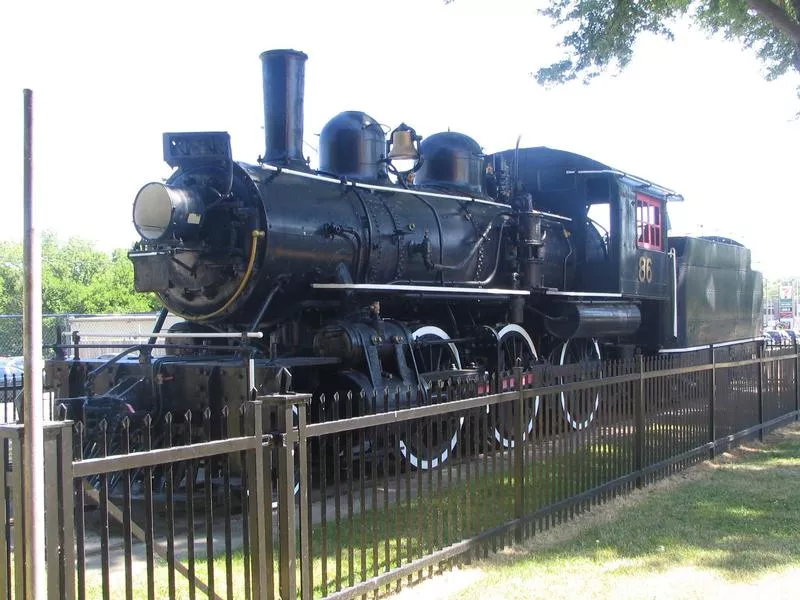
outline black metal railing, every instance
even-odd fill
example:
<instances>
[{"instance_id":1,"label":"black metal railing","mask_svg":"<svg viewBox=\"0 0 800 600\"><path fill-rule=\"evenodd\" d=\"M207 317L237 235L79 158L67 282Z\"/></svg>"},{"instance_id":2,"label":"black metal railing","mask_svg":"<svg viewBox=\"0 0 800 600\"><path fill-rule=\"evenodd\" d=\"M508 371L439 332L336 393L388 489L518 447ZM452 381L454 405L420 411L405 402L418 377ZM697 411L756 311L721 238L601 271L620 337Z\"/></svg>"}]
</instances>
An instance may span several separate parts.
<instances>
[{"instance_id":1,"label":"black metal railing","mask_svg":"<svg viewBox=\"0 0 800 600\"><path fill-rule=\"evenodd\" d=\"M349 598L394 591L448 566L465 562L563 522L608 499L678 471L747 436L758 435L797 415L797 355L792 347L765 348L758 342L627 360L517 369L486 382L435 382L426 394L418 390L387 391L354 401L346 392L324 399L312 423L299 432L299 444L308 444L310 478L301 480L309 490L308 518L299 522L310 541L297 591L303 597ZM346 411L364 405L370 415L354 416Z\"/></svg>"},{"instance_id":2,"label":"black metal railing","mask_svg":"<svg viewBox=\"0 0 800 600\"><path fill-rule=\"evenodd\" d=\"M274 395L246 403L237 415L206 410L166 416L166 423L153 424L149 415L129 415L103 420L90 430L81 422L52 423L46 433L48 588L51 597L347 598L381 595L537 534L612 498L671 474L799 415L798 354L795 347L765 347L759 342L633 359L517 369L484 379L434 381L420 389L387 389L359 395L345 389L310 401L306 394ZM0 552L0 598L24 598L24 541L19 521L23 480L18 460L24 430L18 425L0 425L3 459ZM154 440L156 429L167 433Z\"/></svg>"},{"instance_id":3,"label":"black metal railing","mask_svg":"<svg viewBox=\"0 0 800 600\"><path fill-rule=\"evenodd\" d=\"M15 423L19 421L19 413L22 405L23 383L23 376L15 374L7 375L8 374L0 375L0 423Z\"/></svg>"}]
</instances>

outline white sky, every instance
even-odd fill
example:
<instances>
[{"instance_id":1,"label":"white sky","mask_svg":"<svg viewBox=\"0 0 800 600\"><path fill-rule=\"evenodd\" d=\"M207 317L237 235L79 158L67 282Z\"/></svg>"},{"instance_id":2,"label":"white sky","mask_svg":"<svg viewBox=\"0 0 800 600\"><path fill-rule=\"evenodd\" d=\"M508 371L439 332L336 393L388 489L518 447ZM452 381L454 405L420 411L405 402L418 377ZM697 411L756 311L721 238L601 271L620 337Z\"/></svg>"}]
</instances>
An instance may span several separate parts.
<instances>
[{"instance_id":1,"label":"white sky","mask_svg":"<svg viewBox=\"0 0 800 600\"><path fill-rule=\"evenodd\" d=\"M289 47L306 52L305 140L314 147L324 122L342 110L362 110L393 128L403 120L425 136L448 128L471 135L489 152L510 148L521 132L523 146L545 145L583 154L684 193L686 204L672 208L673 233L719 233L735 237L753 248L755 265L770 276L799 274L797 233L800 229L800 121L792 120L800 107L795 91L799 78L794 74L772 83L764 81L762 65L737 44L707 38L678 25L676 42L642 39L630 66L619 76L603 75L587 87L578 82L546 91L529 74L560 57L560 33L535 11L546 1L460 0L446 7L441 0L233 1L79 1L7 0L0 4L0 165L5 192L0 217L0 239L22 238L22 88L34 89L34 191L40 227L96 241L101 248L128 247L136 237L131 221L132 199L141 186L170 172L160 157L162 131L228 130L236 159L251 162L264 150L260 51Z\"/></svg>"}]
</instances>

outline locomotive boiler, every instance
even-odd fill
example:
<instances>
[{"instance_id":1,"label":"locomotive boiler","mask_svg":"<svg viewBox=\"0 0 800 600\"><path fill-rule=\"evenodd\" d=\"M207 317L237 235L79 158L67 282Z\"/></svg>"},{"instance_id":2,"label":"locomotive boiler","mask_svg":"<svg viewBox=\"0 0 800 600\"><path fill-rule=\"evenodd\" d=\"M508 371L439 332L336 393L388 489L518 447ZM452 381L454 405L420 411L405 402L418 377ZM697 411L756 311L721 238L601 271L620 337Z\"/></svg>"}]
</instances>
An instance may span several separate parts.
<instances>
[{"instance_id":1,"label":"locomotive boiler","mask_svg":"<svg viewBox=\"0 0 800 600\"><path fill-rule=\"evenodd\" d=\"M377 407L375 390L415 389L415 402L432 402L431 382L447 378L477 378L544 361L563 365L757 335L760 318L760 275L750 269L748 249L730 240L669 237L668 202L682 200L674 191L579 155L549 148L514 148L488 155L466 134L447 131L424 136L402 123L388 135L378 120L359 110L333 116L319 134L319 167L312 170L303 155L303 107L306 54L288 49L262 53L266 153L253 164L234 161L226 132L164 133L163 156L174 171L168 181L144 184L133 202L133 222L140 239L129 254L134 266L136 291L155 293L167 313L183 320L171 329L163 356L144 345L129 348L107 363L77 358L54 360L48 366L49 385L83 411L196 411L236 408L252 394L292 389L312 393L311 419L320 417L320 399L334 391L351 390L350 404L337 407L342 417L396 408L394 402ZM457 425L416 451L399 439L399 450L414 467L429 468L444 461L458 437ZM713 318L700 328L690 311L705 309L692 299L714 289ZM578 417L562 403L568 423L579 429L592 423L593 408ZM506 445L505 426L495 423L489 436ZM136 350L139 361L123 359Z\"/></svg>"}]
</instances>

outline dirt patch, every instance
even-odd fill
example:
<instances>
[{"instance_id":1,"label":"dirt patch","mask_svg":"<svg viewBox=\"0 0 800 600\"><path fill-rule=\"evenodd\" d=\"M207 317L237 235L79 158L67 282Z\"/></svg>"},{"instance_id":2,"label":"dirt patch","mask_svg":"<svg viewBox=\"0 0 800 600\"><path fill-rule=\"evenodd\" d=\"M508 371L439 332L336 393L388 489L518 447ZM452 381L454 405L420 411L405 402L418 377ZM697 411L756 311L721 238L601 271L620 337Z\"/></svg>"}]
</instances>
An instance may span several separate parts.
<instances>
[{"instance_id":1,"label":"dirt patch","mask_svg":"<svg viewBox=\"0 0 800 600\"><path fill-rule=\"evenodd\" d=\"M507 548L474 565L450 570L414 585L389 598L393 600L417 600L435 598L454 597L458 592L476 584L493 570L493 566L510 562L572 539L589 528L614 522L622 510L635 506L654 493L673 490L686 483L703 480L722 467L733 464L747 455L769 451L764 446L800 439L800 423L795 422L767 434L763 444L757 441L748 441L737 447L717 454L714 461L706 461L663 479L647 487L613 499L569 521L537 534L521 544ZM603 597L626 598L657 597L704 598L710 596L696 591L705 588L713 591L716 597L747 598L756 596L774 598L795 598L796 594L786 595L786 590L797 590L800 586L800 571L794 570L780 574L770 575L751 583L737 583L727 582L716 574L690 567L680 567L653 575L646 583L622 577L615 589L597 590L591 588L591 581L575 590L574 582L564 591L566 597ZM548 597L560 597L557 590L537 590ZM605 570L625 567L610 562L600 567ZM528 587L524 597L537 597L537 591ZM484 599L493 598L491 589L487 589ZM507 589L502 600L510 600ZM794 582L787 586L787 581Z\"/></svg>"}]
</instances>

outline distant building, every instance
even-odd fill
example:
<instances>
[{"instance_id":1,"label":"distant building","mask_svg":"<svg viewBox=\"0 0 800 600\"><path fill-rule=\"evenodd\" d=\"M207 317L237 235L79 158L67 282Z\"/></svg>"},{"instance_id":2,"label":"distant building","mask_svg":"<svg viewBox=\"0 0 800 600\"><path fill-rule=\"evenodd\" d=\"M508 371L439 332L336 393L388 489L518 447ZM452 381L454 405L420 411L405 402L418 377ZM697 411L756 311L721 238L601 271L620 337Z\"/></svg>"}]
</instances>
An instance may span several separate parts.
<instances>
[{"instance_id":1,"label":"distant building","mask_svg":"<svg viewBox=\"0 0 800 600\"><path fill-rule=\"evenodd\" d=\"M779 303L778 299L769 299L765 298L763 308L764 312L763 317L763 326L766 328L773 328L776 326L779 312Z\"/></svg>"},{"instance_id":2,"label":"distant building","mask_svg":"<svg viewBox=\"0 0 800 600\"><path fill-rule=\"evenodd\" d=\"M123 346L132 346L142 342L142 338L132 337L152 332L158 316L157 312L151 314L105 315L95 316L73 316L68 318L68 330L63 333L64 342L69 344L73 332L78 332L81 339L81 344L103 346L107 344L112 347L81 348L81 355L84 359L121 351ZM184 320L169 313L161 331L166 331L176 322ZM153 354L161 354L164 350L156 350Z\"/></svg>"}]
</instances>

